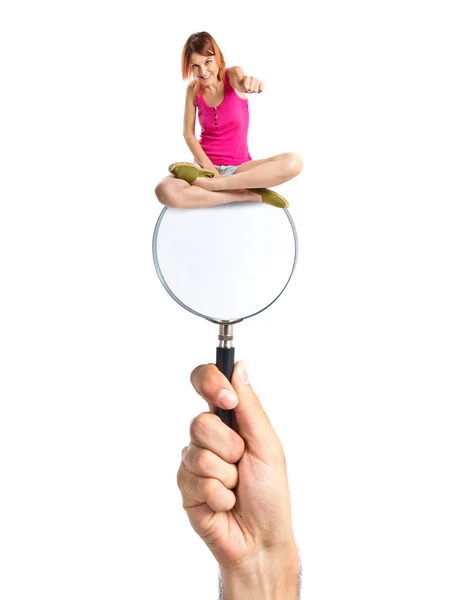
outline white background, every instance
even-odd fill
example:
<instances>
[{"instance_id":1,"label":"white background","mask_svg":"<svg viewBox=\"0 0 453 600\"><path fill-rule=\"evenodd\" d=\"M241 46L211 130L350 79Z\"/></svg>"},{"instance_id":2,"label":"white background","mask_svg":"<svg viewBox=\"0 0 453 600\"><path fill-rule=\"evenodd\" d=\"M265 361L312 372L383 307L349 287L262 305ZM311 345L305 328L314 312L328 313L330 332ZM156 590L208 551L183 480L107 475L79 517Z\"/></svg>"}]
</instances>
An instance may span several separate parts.
<instances>
[{"instance_id":1,"label":"white background","mask_svg":"<svg viewBox=\"0 0 453 600\"><path fill-rule=\"evenodd\" d=\"M236 356L247 364L252 381L285 447L292 497L294 529L303 562L303 600L452 599L452 436L452 180L453 138L451 77L452 37L445 2L299 2L288 2L170 3L158 12L151 2L7 2L0 12L1 157L0 274L1 413L0 418L0 595L3 600L72 600L182 598L209 600L217 597L217 566L206 547L191 529L180 502L175 477L191 419L207 407L190 386L189 374L196 365L215 360L217 327L183 310L165 293L153 269L151 247L153 227L161 209L153 190L171 162L192 159L182 137L184 87L179 76L182 44L192 32L206 30L216 38L228 63L264 80L265 92L249 99L251 116L249 145L253 159L293 150L305 159L303 175L278 188L288 199L300 238L300 258L295 276L279 301L262 314L236 327Z\"/></svg>"}]
</instances>

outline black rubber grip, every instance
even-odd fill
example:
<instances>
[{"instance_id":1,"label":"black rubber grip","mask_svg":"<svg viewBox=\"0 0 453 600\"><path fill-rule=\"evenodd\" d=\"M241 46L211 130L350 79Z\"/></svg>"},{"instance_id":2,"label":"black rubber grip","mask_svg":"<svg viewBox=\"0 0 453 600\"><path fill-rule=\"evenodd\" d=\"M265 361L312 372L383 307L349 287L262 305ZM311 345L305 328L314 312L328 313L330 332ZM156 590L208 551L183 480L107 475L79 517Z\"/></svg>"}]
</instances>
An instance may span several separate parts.
<instances>
[{"instance_id":1,"label":"black rubber grip","mask_svg":"<svg viewBox=\"0 0 453 600\"><path fill-rule=\"evenodd\" d=\"M231 382L234 364L234 348L223 348L217 347L216 362L217 367ZM218 407L215 407L215 412L226 425L232 428L232 410L222 409Z\"/></svg>"}]
</instances>

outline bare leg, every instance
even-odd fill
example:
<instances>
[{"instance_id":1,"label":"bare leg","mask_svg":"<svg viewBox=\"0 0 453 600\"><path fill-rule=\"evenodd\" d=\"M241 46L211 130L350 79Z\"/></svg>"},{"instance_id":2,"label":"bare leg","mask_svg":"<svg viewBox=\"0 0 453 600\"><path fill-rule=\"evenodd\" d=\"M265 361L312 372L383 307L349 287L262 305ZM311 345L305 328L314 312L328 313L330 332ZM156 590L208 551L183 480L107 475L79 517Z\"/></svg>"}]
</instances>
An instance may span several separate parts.
<instances>
[{"instance_id":1,"label":"bare leg","mask_svg":"<svg viewBox=\"0 0 453 600\"><path fill-rule=\"evenodd\" d=\"M243 202L248 201L261 202L261 197L257 194L253 192L245 190L209 191L197 186L192 186L182 179L177 179L173 175L169 175L160 182L155 189L156 196L161 203L167 206L179 208L199 208L235 202Z\"/></svg>"},{"instance_id":2,"label":"bare leg","mask_svg":"<svg viewBox=\"0 0 453 600\"><path fill-rule=\"evenodd\" d=\"M243 163L236 171L233 175L220 178L197 178L192 185L211 191L217 191L234 190L252 188L265 188L278 185L293 178L301 172L303 165L302 160L298 154L290 152L274 156L269 158Z\"/></svg>"}]
</instances>

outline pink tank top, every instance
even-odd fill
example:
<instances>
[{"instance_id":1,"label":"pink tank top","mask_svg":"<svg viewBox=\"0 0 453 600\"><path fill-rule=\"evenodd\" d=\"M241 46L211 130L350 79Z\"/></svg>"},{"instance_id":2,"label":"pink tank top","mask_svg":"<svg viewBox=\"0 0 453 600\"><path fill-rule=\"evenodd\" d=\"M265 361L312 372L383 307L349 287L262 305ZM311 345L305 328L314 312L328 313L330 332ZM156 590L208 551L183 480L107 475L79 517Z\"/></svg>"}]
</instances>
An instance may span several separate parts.
<instances>
[{"instance_id":1,"label":"pink tank top","mask_svg":"<svg viewBox=\"0 0 453 600\"><path fill-rule=\"evenodd\" d=\"M241 98L231 86L226 69L224 77L224 100L216 107L211 107L206 104L203 96L196 96L195 100L198 111L198 117L201 128L201 134L199 142L203 150L214 165L239 165L252 159L248 150L247 137L249 121L248 99Z\"/></svg>"}]
</instances>

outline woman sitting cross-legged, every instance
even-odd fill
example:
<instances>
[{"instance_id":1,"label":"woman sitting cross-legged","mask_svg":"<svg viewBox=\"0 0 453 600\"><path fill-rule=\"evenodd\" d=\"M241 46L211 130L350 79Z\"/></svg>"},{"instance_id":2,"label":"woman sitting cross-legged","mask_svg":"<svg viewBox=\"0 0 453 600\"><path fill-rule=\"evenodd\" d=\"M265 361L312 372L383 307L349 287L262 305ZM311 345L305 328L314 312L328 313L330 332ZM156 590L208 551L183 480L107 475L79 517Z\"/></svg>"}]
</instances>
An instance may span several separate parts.
<instances>
[{"instance_id":1,"label":"woman sitting cross-legged","mask_svg":"<svg viewBox=\"0 0 453 600\"><path fill-rule=\"evenodd\" d=\"M240 201L262 202L283 208L289 204L282 196L267 188L281 184L301 173L303 165L302 160L298 154L291 152L253 161L248 150L247 138L249 119L247 93L262 93L263 83L254 77L245 76L241 68L237 66L226 68L223 56L214 39L206 32L192 34L186 42L182 54L182 79L194 78L187 86L184 119L184 138L194 157L194 164L182 162L170 165L169 170L171 174L163 179L156 187L155 192L159 201L166 206L182 208L198 208ZM196 111L202 131L199 142L195 136Z\"/></svg>"}]
</instances>

